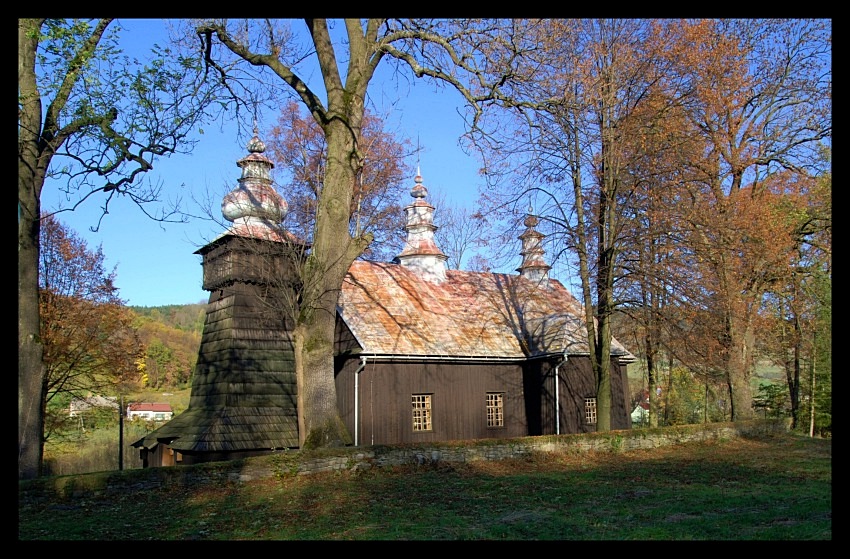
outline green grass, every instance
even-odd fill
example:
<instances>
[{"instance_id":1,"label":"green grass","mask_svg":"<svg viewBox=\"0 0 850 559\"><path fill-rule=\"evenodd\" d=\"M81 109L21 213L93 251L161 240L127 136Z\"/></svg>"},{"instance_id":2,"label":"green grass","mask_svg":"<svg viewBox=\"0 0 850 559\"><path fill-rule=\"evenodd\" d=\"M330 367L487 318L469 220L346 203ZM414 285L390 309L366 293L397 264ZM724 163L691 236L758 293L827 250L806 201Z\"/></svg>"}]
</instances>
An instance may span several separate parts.
<instances>
[{"instance_id":1,"label":"green grass","mask_svg":"<svg viewBox=\"0 0 850 559\"><path fill-rule=\"evenodd\" d=\"M297 475L221 485L171 488L43 502L19 502L19 540L831 540L831 439L812 439L790 434L770 438L714 441L619 453L536 455L524 460L384 468L366 471Z\"/></svg>"}]
</instances>

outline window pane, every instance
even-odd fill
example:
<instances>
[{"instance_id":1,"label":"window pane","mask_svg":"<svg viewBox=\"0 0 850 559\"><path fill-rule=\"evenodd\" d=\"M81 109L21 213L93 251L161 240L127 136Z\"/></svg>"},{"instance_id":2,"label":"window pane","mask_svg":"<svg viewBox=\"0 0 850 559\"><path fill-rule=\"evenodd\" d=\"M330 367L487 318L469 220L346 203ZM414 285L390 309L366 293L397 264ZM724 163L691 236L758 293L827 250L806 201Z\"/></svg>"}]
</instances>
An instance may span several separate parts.
<instances>
[{"instance_id":1,"label":"window pane","mask_svg":"<svg viewBox=\"0 0 850 559\"><path fill-rule=\"evenodd\" d=\"M585 398L585 419L587 424L597 424L597 402L596 398Z\"/></svg>"},{"instance_id":2,"label":"window pane","mask_svg":"<svg viewBox=\"0 0 850 559\"><path fill-rule=\"evenodd\" d=\"M487 393L487 427L504 427L504 422L503 397L503 393Z\"/></svg>"},{"instance_id":3,"label":"window pane","mask_svg":"<svg viewBox=\"0 0 850 559\"><path fill-rule=\"evenodd\" d=\"M431 394L412 394L413 420L413 431L428 431L432 430L431 413Z\"/></svg>"}]
</instances>

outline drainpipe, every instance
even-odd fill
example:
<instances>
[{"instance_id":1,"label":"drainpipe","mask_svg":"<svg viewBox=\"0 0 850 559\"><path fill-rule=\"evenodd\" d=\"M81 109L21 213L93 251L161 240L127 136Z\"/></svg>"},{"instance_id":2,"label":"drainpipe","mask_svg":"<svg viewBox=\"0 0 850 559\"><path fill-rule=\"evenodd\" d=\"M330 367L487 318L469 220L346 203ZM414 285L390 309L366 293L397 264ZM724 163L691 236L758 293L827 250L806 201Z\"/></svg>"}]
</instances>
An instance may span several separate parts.
<instances>
[{"instance_id":1,"label":"drainpipe","mask_svg":"<svg viewBox=\"0 0 850 559\"><path fill-rule=\"evenodd\" d=\"M559 385L559 372L560 366L566 363L568 359L567 353L564 353L560 362L556 364L555 369L554 381L555 385L554 391L555 409L555 434L560 435L560 424Z\"/></svg>"},{"instance_id":2,"label":"drainpipe","mask_svg":"<svg viewBox=\"0 0 850 559\"><path fill-rule=\"evenodd\" d=\"M359 415L359 379L360 373L365 369L367 357L363 356L362 355L360 364L354 374L355 383L354 386L354 447L359 446L359 430L360 432L359 423L360 420Z\"/></svg>"}]
</instances>

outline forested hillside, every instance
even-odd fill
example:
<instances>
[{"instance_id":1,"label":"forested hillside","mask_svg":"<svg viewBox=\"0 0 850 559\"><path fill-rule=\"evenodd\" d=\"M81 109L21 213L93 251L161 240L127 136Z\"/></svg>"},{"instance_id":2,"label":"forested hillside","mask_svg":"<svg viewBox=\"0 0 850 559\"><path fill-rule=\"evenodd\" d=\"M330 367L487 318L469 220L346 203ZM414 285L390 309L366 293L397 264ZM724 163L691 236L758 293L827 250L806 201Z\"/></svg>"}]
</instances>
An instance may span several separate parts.
<instances>
[{"instance_id":1,"label":"forested hillside","mask_svg":"<svg viewBox=\"0 0 850 559\"><path fill-rule=\"evenodd\" d=\"M143 386L150 389L175 388L184 388L190 385L203 330L206 304L201 303L182 305L171 305L155 307L129 307L135 314L134 326L145 348Z\"/></svg>"},{"instance_id":2,"label":"forested hillside","mask_svg":"<svg viewBox=\"0 0 850 559\"><path fill-rule=\"evenodd\" d=\"M205 314L205 303L151 307L125 307L132 314L130 327L138 341L143 357L135 358L136 373L125 378L120 395L115 393L116 389L96 384L53 397L48 408L52 426L45 444L44 473L57 475L81 473L119 468L130 469L141 467L137 450L128 444L156 427L154 422L125 421L123 428L124 445L119 447L119 419L114 410L94 408L74 418L68 418L68 405L71 398L94 394L120 397L125 402L157 402L168 403L176 414L182 413L188 405L192 377L200 344ZM119 466L118 455L123 455L123 466Z\"/></svg>"},{"instance_id":3,"label":"forested hillside","mask_svg":"<svg viewBox=\"0 0 850 559\"><path fill-rule=\"evenodd\" d=\"M151 307L139 306L128 306L138 317L144 317L149 318L161 323L166 326L180 330L202 334L205 315L206 302L200 302L195 304L156 306Z\"/></svg>"}]
</instances>

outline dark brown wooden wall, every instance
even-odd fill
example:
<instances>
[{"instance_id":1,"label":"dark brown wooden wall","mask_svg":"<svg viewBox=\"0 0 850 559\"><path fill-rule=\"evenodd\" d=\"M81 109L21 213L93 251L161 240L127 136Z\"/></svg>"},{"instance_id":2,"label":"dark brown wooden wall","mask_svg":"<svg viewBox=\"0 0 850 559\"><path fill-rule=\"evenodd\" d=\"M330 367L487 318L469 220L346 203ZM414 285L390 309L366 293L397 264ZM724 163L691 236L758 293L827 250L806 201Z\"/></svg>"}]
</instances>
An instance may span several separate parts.
<instances>
[{"instance_id":1,"label":"dark brown wooden wall","mask_svg":"<svg viewBox=\"0 0 850 559\"><path fill-rule=\"evenodd\" d=\"M360 433L357 439L358 445L410 443L555 434L554 362L541 360L524 363L476 363L460 361L375 361L370 363L369 359L359 376ZM596 383L588 357L573 357L559 368L560 434L591 432L597 427L585 423L584 397L594 397ZM339 408L350 433L355 437L354 397L355 373L361 363L357 358L341 359L337 360L336 382ZM628 389L624 366L612 365L612 429L629 428ZM412 428L412 411L411 398L412 394L432 394L433 431L415 433ZM505 396L505 427L500 429L486 428L486 392L503 392Z\"/></svg>"},{"instance_id":2,"label":"dark brown wooden wall","mask_svg":"<svg viewBox=\"0 0 850 559\"><path fill-rule=\"evenodd\" d=\"M596 379L588 357L572 356L558 368L559 383L558 398L560 403L558 413L560 420L560 434L572 434L596 431L596 425L585 423L585 398L596 396ZM556 434L554 387L555 363L550 361L531 363L526 367L526 391L529 395L530 406L535 401L539 402L540 429L532 421L528 435ZM612 358L611 365L612 407L611 423L612 429L625 429L631 427L628 385L626 366L618 363L616 358Z\"/></svg>"},{"instance_id":3,"label":"dark brown wooden wall","mask_svg":"<svg viewBox=\"0 0 850 559\"><path fill-rule=\"evenodd\" d=\"M228 235L204 247L197 252L203 255L203 289L211 292L222 287L235 283L244 282L282 286L298 281L295 271L298 267L296 263L303 258L303 247L286 243L279 243Z\"/></svg>"},{"instance_id":4,"label":"dark brown wooden wall","mask_svg":"<svg viewBox=\"0 0 850 559\"><path fill-rule=\"evenodd\" d=\"M360 398L360 430L358 441L360 445L426 442L488 438L502 438L526 435L526 424L521 370L518 364L458 363L443 361L386 363L388 362L368 362L359 376ZM337 377L338 400L343 419L354 437L354 371L358 368L359 360L351 359L346 361ZM432 394L432 410L433 430L429 432L414 432L412 428L412 411L411 398L412 394ZM486 423L486 392L504 392L505 428L487 428Z\"/></svg>"}]
</instances>

